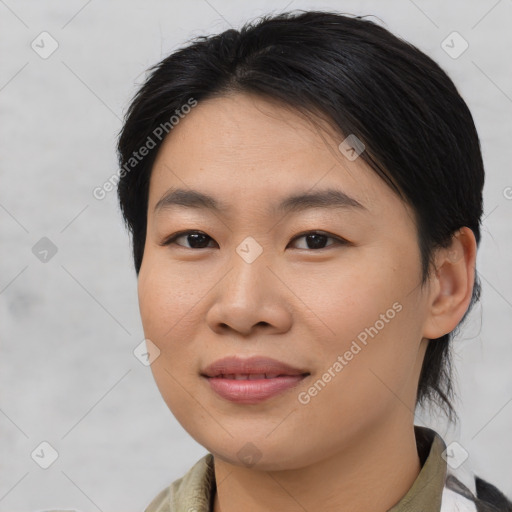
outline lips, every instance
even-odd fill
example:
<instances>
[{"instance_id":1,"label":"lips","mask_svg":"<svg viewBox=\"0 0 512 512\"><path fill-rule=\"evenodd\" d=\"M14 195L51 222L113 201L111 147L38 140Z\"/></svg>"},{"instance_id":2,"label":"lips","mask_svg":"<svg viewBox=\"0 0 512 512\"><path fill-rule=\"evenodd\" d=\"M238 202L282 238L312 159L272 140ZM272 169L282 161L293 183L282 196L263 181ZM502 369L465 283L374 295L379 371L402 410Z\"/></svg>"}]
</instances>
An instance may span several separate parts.
<instances>
[{"instance_id":1,"label":"lips","mask_svg":"<svg viewBox=\"0 0 512 512\"><path fill-rule=\"evenodd\" d=\"M294 367L274 359L259 357L244 359L237 357L229 357L217 361L205 368L201 375L206 378L211 389L224 399L241 404L256 404L292 388L298 385L310 373L303 369Z\"/></svg>"},{"instance_id":2,"label":"lips","mask_svg":"<svg viewBox=\"0 0 512 512\"><path fill-rule=\"evenodd\" d=\"M274 378L279 376L292 375L301 375L309 373L307 370L294 367L283 362L269 358L256 356L245 359L233 356L218 360L204 369L202 373L205 377L230 378L240 380L246 379L253 380L259 378Z\"/></svg>"},{"instance_id":3,"label":"lips","mask_svg":"<svg viewBox=\"0 0 512 512\"><path fill-rule=\"evenodd\" d=\"M241 374L222 374L214 376L218 378L223 378L235 380L248 380L269 379L276 378L285 374L264 374L266 373L258 374Z\"/></svg>"}]
</instances>

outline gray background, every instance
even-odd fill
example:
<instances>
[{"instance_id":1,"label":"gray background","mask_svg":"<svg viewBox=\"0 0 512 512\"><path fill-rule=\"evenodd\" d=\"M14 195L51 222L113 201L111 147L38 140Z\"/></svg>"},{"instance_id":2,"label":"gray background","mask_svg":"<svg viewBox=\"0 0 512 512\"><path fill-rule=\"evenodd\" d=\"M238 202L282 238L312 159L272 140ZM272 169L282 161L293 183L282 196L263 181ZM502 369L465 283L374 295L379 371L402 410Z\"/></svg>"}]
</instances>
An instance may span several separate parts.
<instances>
[{"instance_id":1,"label":"gray background","mask_svg":"<svg viewBox=\"0 0 512 512\"><path fill-rule=\"evenodd\" d=\"M0 512L71 507L81 511L142 510L164 486L185 473L205 452L177 423L161 398L150 371L133 356L133 349L143 340L128 236L124 229L113 191L101 202L91 192L116 172L115 142L128 101L145 76L145 70L191 36L221 31L266 12L300 8L334 9L341 12L378 15L388 29L416 45L433 58L450 74L472 111L480 135L487 174L485 188L485 217L478 264L483 286L482 304L475 309L454 345L460 397L458 409L462 423L448 431L440 419L419 414L417 422L438 428L448 443L456 439L470 455L461 469L478 473L512 496L511 462L512 388L512 269L512 204L511 147L512 81L510 64L512 1L370 1L290 2L210 0L170 1L31 1L0 0L0 168L2 180L0 191L1 252L0 257ZM45 440L60 454L47 470L40 468L30 455ZM469 48L456 59L448 55L440 44L455 30L469 43ZM44 236L51 240L58 252L43 262L31 250ZM32 41L47 52L51 42L38 34L47 30L60 46L45 60L31 48Z\"/></svg>"}]
</instances>

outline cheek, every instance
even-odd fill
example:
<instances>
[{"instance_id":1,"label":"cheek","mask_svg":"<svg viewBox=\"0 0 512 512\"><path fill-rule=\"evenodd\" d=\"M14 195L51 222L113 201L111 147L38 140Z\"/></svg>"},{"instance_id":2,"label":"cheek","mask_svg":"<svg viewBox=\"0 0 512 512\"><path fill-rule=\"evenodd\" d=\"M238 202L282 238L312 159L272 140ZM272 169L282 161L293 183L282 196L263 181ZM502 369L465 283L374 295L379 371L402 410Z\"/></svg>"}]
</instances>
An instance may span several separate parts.
<instances>
[{"instance_id":1,"label":"cheek","mask_svg":"<svg viewBox=\"0 0 512 512\"><path fill-rule=\"evenodd\" d=\"M394 318L398 307L393 308L394 303L403 301L404 293L392 270L386 270L385 266L376 265L371 261L362 259L358 262L341 268L337 265L318 273L309 273L307 278L301 277L300 288L297 293L304 297L304 302L311 305L311 309L327 326L331 332L333 339L349 340L355 337L363 330L373 325L380 320L380 316L389 310L388 316Z\"/></svg>"},{"instance_id":2,"label":"cheek","mask_svg":"<svg viewBox=\"0 0 512 512\"><path fill-rule=\"evenodd\" d=\"M343 359L343 377L338 381L347 380L353 384L358 383L368 392L375 383L384 389L386 384L378 384L378 376L393 389L400 388L409 378L414 367L421 338L422 305L420 288L417 284L418 270L411 260L400 260L398 255L381 253L379 258L362 258L346 269L329 272L329 279L321 279L322 286L318 286L320 276L316 276L317 287L313 293L310 281L303 283L303 290L310 290L304 302L314 304L314 309L331 333L318 348L323 352L321 357L326 370L333 365L340 355Z\"/></svg>"},{"instance_id":3,"label":"cheek","mask_svg":"<svg viewBox=\"0 0 512 512\"><path fill-rule=\"evenodd\" d=\"M182 333L187 332L193 321L194 314L198 309L193 307L200 301L207 288L196 272L191 276L177 268L163 264L149 253L141 268L138 279L138 299L140 312L145 334L149 338L159 346L163 345L164 341L182 337Z\"/></svg>"},{"instance_id":4,"label":"cheek","mask_svg":"<svg viewBox=\"0 0 512 512\"><path fill-rule=\"evenodd\" d=\"M160 349L160 354L151 365L152 374L163 398L170 410L180 417L190 409L190 397L187 384L197 373L194 343L198 342L193 334L198 322L193 318L195 305L199 299L195 294L186 291L192 289L178 270L171 271L148 257L140 270L138 280L138 296L140 313L145 337L153 342Z\"/></svg>"}]
</instances>

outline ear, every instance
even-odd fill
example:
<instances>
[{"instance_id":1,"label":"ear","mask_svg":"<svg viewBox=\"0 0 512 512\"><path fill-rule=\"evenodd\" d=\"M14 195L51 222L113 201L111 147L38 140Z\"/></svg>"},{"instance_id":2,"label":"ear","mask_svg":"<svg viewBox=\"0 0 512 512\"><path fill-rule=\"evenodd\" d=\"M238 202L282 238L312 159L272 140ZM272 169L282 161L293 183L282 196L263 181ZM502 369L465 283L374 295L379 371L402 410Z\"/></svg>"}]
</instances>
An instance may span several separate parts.
<instances>
[{"instance_id":1,"label":"ear","mask_svg":"<svg viewBox=\"0 0 512 512\"><path fill-rule=\"evenodd\" d=\"M451 245L446 248L438 249L435 256L435 273L430 278L430 283L428 303L429 309L424 326L423 337L430 339L438 338L454 330L468 309L472 296L475 273L476 253L477 248L476 241L473 231L467 227L463 227L453 235Z\"/></svg>"}]
</instances>

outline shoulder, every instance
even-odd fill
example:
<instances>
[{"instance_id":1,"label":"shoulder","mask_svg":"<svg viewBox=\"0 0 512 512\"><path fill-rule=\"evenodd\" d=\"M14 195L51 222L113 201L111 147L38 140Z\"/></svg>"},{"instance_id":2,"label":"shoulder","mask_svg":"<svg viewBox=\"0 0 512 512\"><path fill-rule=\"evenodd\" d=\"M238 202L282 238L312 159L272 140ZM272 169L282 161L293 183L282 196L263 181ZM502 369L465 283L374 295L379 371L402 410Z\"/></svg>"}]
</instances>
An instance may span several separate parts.
<instances>
[{"instance_id":1,"label":"shoulder","mask_svg":"<svg viewBox=\"0 0 512 512\"><path fill-rule=\"evenodd\" d=\"M194 464L184 476L176 480L169 486L162 490L151 502L147 507L144 512L180 512L188 510L193 510L199 512L210 512L211 499L215 486L215 482L213 464L213 455L209 453Z\"/></svg>"},{"instance_id":2,"label":"shoulder","mask_svg":"<svg viewBox=\"0 0 512 512\"><path fill-rule=\"evenodd\" d=\"M512 503L497 487L477 476L475 482L477 494L477 498L483 503L495 508L495 510L506 512L512 512ZM486 510L484 509L477 509L480 510Z\"/></svg>"},{"instance_id":3,"label":"shoulder","mask_svg":"<svg viewBox=\"0 0 512 512\"><path fill-rule=\"evenodd\" d=\"M170 512L170 502L169 498L170 492L170 486L168 486L159 493L150 503L146 508L144 512Z\"/></svg>"},{"instance_id":4,"label":"shoulder","mask_svg":"<svg viewBox=\"0 0 512 512\"><path fill-rule=\"evenodd\" d=\"M475 488L476 492L474 493L453 475L448 475L446 481L443 491L441 512L450 512L454 511L463 512L512 512L512 503L505 494L492 484L475 475Z\"/></svg>"}]
</instances>

